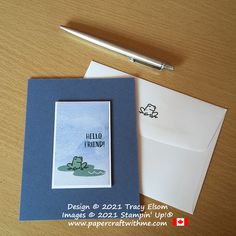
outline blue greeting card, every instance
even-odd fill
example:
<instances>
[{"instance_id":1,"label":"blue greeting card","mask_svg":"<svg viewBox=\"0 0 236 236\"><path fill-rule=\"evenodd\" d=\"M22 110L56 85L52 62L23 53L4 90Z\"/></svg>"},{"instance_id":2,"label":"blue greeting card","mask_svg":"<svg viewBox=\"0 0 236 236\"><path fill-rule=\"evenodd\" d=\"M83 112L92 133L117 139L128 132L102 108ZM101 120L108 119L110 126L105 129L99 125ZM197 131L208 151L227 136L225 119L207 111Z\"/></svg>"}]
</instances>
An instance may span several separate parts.
<instances>
[{"instance_id":1,"label":"blue greeting card","mask_svg":"<svg viewBox=\"0 0 236 236\"><path fill-rule=\"evenodd\" d=\"M81 101L77 102L73 101L60 101L55 103L54 144L53 160L52 183L52 188L88 188L111 187L111 158L110 135L110 101Z\"/></svg>"},{"instance_id":2,"label":"blue greeting card","mask_svg":"<svg viewBox=\"0 0 236 236\"><path fill-rule=\"evenodd\" d=\"M24 150L20 210L20 220L41 220L101 218L115 218L136 217L140 209L131 206L139 205L139 187L137 153L136 124L135 86L133 78L92 80L76 79L30 79L28 83L28 90Z\"/></svg>"}]
</instances>

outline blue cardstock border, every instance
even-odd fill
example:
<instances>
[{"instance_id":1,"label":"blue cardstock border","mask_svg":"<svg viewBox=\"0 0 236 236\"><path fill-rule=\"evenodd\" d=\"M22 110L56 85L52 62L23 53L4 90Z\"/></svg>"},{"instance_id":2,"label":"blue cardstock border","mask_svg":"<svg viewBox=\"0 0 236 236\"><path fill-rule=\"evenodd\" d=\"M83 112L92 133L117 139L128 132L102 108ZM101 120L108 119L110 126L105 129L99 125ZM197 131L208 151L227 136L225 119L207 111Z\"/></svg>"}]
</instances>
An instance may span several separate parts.
<instances>
[{"instance_id":1,"label":"blue cardstock border","mask_svg":"<svg viewBox=\"0 0 236 236\"><path fill-rule=\"evenodd\" d=\"M130 214L136 214L140 211L136 209L126 209L124 204L129 204L136 205L140 204L139 199L139 185L138 174L136 116L135 91L134 78L110 79L91 79L87 80L66 78L67 79L41 79L30 79L28 82L28 91L24 150L24 155L22 177L20 215L19 220L51 220L62 219L62 212L77 214L81 212L77 210L67 210L67 204L72 204L77 205L81 204L93 206L93 204L98 204L101 208L95 209L85 210L86 218L98 218L98 212L108 212L101 209L103 204L121 204L122 209L111 210L110 213L117 213L118 218L122 217L123 212ZM55 102L64 100L76 101L85 100L110 100L112 105L111 114L111 136L112 181L112 188L80 189L51 189L54 123L54 114ZM96 214L92 217L87 216L91 211Z\"/></svg>"}]
</instances>

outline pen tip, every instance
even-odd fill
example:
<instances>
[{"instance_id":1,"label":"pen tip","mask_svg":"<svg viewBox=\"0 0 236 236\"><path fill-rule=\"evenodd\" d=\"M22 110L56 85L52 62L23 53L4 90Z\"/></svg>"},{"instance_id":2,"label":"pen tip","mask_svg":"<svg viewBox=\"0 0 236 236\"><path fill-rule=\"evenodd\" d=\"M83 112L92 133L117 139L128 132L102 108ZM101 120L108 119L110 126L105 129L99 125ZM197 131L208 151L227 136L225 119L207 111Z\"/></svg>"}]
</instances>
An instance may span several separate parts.
<instances>
[{"instance_id":1,"label":"pen tip","mask_svg":"<svg viewBox=\"0 0 236 236\"><path fill-rule=\"evenodd\" d=\"M164 65L164 69L166 69L172 71L174 70L174 67L170 65L166 64Z\"/></svg>"},{"instance_id":2,"label":"pen tip","mask_svg":"<svg viewBox=\"0 0 236 236\"><path fill-rule=\"evenodd\" d=\"M60 25L59 28L63 30L66 30L68 28L66 26Z\"/></svg>"}]
</instances>

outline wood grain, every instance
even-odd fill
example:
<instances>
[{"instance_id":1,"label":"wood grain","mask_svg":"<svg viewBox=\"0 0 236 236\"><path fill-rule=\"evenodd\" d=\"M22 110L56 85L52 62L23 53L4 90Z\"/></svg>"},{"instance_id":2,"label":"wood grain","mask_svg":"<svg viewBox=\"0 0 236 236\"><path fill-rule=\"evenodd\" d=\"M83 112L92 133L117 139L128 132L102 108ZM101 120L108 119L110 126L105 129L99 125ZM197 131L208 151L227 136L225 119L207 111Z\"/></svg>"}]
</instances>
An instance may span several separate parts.
<instances>
[{"instance_id":1,"label":"wood grain","mask_svg":"<svg viewBox=\"0 0 236 236\"><path fill-rule=\"evenodd\" d=\"M159 235L234 235L235 225L235 187L236 127L235 123L236 117L236 49L235 45L236 39L236 2L228 0L215 1L211 0L204 1L170 0L163 1L155 0L118 1L108 0L104 1L60 0L55 1L49 0L10 0L6 1L0 0L0 95L1 99L0 114L0 149L1 157L0 186L0 235L74 235L78 232L82 235ZM192 216L170 207L175 216L189 217L190 226L185 228L175 228L170 224L166 227L114 227L96 228L68 227L67 221L22 222L18 221L24 135L27 80L31 77L82 77L89 63L92 59L146 79L167 87L229 109L226 117L194 215ZM108 40L121 46L132 49L151 57L159 58L176 66L176 70L172 72L161 72L128 62L125 58L78 40L58 29L61 24L72 26ZM142 203L147 204L154 201L142 196Z\"/></svg>"}]
</instances>

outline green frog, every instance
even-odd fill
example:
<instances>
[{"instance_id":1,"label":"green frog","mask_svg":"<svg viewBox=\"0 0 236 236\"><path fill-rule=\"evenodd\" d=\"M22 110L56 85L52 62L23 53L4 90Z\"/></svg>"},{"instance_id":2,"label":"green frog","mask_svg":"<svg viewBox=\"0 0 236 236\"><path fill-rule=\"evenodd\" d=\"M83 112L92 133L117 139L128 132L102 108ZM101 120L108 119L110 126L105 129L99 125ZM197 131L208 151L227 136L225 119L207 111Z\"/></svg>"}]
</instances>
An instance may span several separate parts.
<instances>
[{"instance_id":1,"label":"green frog","mask_svg":"<svg viewBox=\"0 0 236 236\"><path fill-rule=\"evenodd\" d=\"M83 162L83 157L81 156L74 156L72 162L73 163L68 163L67 166L69 169L70 170L75 170L79 169L82 170L86 168L88 168L88 166L87 162Z\"/></svg>"}]
</instances>

